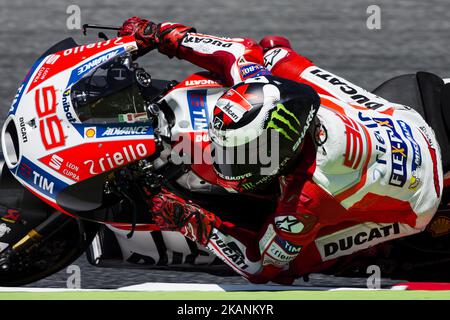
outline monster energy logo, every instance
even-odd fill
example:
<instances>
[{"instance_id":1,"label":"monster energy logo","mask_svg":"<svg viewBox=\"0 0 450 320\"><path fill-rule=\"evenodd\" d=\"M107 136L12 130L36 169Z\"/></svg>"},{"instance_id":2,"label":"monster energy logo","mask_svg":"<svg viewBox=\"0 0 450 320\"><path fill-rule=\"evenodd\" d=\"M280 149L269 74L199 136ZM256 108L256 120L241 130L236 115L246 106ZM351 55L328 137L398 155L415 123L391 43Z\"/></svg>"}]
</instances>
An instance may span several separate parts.
<instances>
[{"instance_id":1,"label":"monster energy logo","mask_svg":"<svg viewBox=\"0 0 450 320\"><path fill-rule=\"evenodd\" d=\"M272 113L269 121L266 128L271 128L277 131L281 134L287 139L294 142L294 137L299 135L299 130L301 126L300 122L294 114L288 110L286 108L283 104L279 103L276 108ZM290 118L294 120L294 126L295 124L299 127L297 130L287 118Z\"/></svg>"},{"instance_id":2,"label":"monster energy logo","mask_svg":"<svg viewBox=\"0 0 450 320\"><path fill-rule=\"evenodd\" d=\"M254 187L254 183L250 182L249 182L242 184L242 188L245 190L252 190Z\"/></svg>"}]
</instances>

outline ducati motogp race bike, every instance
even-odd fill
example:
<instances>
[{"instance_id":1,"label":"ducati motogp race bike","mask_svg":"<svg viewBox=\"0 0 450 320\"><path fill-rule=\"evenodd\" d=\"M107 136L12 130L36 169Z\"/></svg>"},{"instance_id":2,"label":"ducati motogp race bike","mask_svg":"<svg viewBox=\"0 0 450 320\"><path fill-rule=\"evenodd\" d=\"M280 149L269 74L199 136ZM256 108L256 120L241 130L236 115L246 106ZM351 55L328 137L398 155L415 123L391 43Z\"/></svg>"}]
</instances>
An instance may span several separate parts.
<instances>
[{"instance_id":1,"label":"ducati motogp race bike","mask_svg":"<svg viewBox=\"0 0 450 320\"><path fill-rule=\"evenodd\" d=\"M155 225L149 212L149 198L163 187L197 203L212 212L221 212L221 218L252 230L259 230L268 215L275 210L276 199L272 196L230 193L211 182L212 166L205 163L176 163L172 158L173 137L185 137L190 143L192 152L203 151L208 144L208 113L225 88L219 79L207 72L196 73L179 82L155 79L135 62L136 45L133 36L109 39L101 32L102 41L79 46L72 38L67 38L48 49L33 65L19 88L7 115L1 134L3 157L0 170L0 286L19 286L47 277L66 267L85 253L89 262L96 267L132 268L205 272L220 275L236 275L229 267L205 248L186 238L180 232L162 231ZM341 257L321 272L344 277L366 276L367 266L376 264L381 267L382 276L393 279L431 281L450 281L450 191L445 187L440 208L425 231L416 235L384 243L352 255ZM438 76L427 72L397 76L385 82L373 91L378 96L416 109L434 129L441 146L444 172L450 170L450 83ZM340 239L327 248L332 251L352 244L355 239ZM227 243L229 253L242 254L233 243Z\"/></svg>"}]
</instances>

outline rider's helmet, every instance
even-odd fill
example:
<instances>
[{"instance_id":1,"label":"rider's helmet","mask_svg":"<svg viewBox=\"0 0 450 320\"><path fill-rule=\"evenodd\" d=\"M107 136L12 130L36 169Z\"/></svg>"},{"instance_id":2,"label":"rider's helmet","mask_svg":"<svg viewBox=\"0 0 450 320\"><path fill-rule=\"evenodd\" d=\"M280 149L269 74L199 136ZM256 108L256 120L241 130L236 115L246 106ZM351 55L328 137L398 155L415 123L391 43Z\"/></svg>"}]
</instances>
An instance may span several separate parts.
<instances>
[{"instance_id":1,"label":"rider's helmet","mask_svg":"<svg viewBox=\"0 0 450 320\"><path fill-rule=\"evenodd\" d=\"M232 87L219 98L213 110L213 117L209 127L213 157L213 166L220 179L220 184L230 191L251 192L263 188L270 183L297 159L301 151L304 139L314 119L320 104L320 98L312 87L289 80L273 76L263 76L249 79Z\"/></svg>"}]
</instances>

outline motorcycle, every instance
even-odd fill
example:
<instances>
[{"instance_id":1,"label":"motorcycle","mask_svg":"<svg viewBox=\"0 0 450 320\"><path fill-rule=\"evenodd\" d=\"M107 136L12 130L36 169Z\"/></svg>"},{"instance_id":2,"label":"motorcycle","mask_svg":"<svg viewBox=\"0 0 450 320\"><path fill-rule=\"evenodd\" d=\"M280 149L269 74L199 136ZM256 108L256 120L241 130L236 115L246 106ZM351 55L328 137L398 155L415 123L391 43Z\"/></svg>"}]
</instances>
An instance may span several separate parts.
<instances>
[{"instance_id":1,"label":"motorcycle","mask_svg":"<svg viewBox=\"0 0 450 320\"><path fill-rule=\"evenodd\" d=\"M80 46L71 37L61 41L50 48L34 63L17 92L2 129L1 140L4 160L0 166L0 286L19 286L42 279L63 269L85 253L89 262L96 267L135 268L186 271L200 271L218 275L236 275L233 270L207 249L188 239L178 232L162 231L153 223L149 209L149 198L164 187L214 212L221 212L222 219L256 231L275 208L276 200L271 189L265 194L238 194L229 192L219 185L211 165L204 162L186 161L208 149L208 115L214 103L224 90L221 80L209 72L197 72L180 82L155 79L136 63L136 45L133 36L109 39L100 31L101 41ZM383 276L402 280L450 281L450 224L449 191L445 189L440 207L426 231L416 235L391 241L346 257L337 258L333 263L313 271L347 277L364 276L368 265L379 264ZM445 108L450 102L450 83L431 73L421 72L392 78L375 89L374 93L391 101L407 105L419 111L434 129L441 146L450 146L450 112ZM450 170L450 149L442 147L444 173ZM109 26L85 25L84 28L117 29ZM182 139L188 148L176 149ZM234 243L228 243L230 250L239 251Z\"/></svg>"}]
</instances>

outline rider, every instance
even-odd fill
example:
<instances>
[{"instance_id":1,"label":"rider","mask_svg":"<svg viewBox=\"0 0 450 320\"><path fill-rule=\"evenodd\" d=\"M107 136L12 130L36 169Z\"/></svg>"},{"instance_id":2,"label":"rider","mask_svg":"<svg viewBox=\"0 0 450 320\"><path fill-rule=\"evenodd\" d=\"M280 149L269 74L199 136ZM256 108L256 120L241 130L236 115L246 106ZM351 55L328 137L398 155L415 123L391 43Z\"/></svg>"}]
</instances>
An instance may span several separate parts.
<instances>
[{"instance_id":1,"label":"rider","mask_svg":"<svg viewBox=\"0 0 450 320\"><path fill-rule=\"evenodd\" d=\"M177 230L210 249L235 270L252 282L263 283L271 280L282 283L292 282L294 276L320 270L340 257L371 247L379 243L423 231L437 210L443 187L443 180L440 150L433 131L418 113L406 106L391 103L317 66L293 50L288 40L282 37L265 37L259 44L247 38L225 38L197 33L194 28L175 23L155 23L134 16L125 22L119 32L119 36L135 35L140 55L154 49L168 56L186 60L221 76L226 85L231 87L217 101L211 117L209 132L213 146L224 149L226 153L242 146L257 153L279 154L279 164L273 171L262 173L262 163L253 164L215 161L214 166L220 184L231 192L257 192L275 181L279 183L280 193L276 210L267 220L262 229L256 233L223 221L215 214L164 190L152 200L154 220L165 230ZM278 150L271 150L272 144L267 141L253 149L249 141L261 137L268 132L278 132Z\"/></svg>"}]
</instances>

